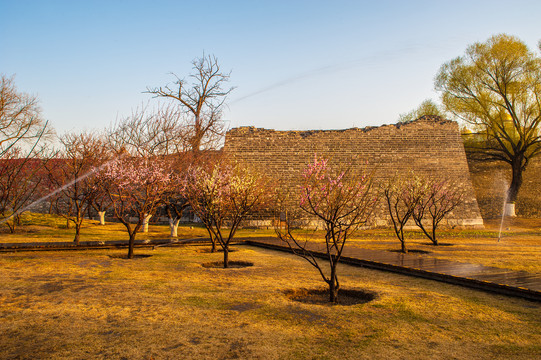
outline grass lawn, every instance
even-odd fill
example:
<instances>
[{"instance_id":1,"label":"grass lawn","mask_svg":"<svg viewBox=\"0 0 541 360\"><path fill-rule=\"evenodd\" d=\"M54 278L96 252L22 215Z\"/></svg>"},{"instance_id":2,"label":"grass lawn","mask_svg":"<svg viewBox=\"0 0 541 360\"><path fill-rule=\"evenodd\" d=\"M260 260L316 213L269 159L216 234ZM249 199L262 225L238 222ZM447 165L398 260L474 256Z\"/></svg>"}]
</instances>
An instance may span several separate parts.
<instances>
[{"instance_id":1,"label":"grass lawn","mask_svg":"<svg viewBox=\"0 0 541 360\"><path fill-rule=\"evenodd\" d=\"M462 229L443 229L437 233L441 246L430 245L430 241L418 230L406 232L406 242L409 249L427 251L426 256L516 270L521 270L541 274L541 219L529 219L517 218L505 220L501 239L498 243L498 236L500 224L499 220L486 221L484 230ZM14 235L7 232L6 226L0 234L0 243L73 241L74 229L65 229L66 220L58 216L26 213L22 219L22 225ZM346 246L353 246L371 249L391 251L400 249L400 245L392 229L373 229L358 231L354 238L350 239ZM80 241L128 240L128 236L123 224L111 223L101 227L97 221L84 221ZM139 232L136 239L168 239L170 234L168 225L150 225L148 233ZM178 230L179 238L209 237L204 227L194 225L181 225ZM235 236L242 237L275 236L273 229L240 229ZM323 232L304 231L301 235L310 237L312 241L323 241Z\"/></svg>"},{"instance_id":2,"label":"grass lawn","mask_svg":"<svg viewBox=\"0 0 541 360\"><path fill-rule=\"evenodd\" d=\"M24 213L21 220L22 226L17 227L14 235L8 232L7 226L1 227L0 238L0 243L43 242L72 242L75 234L75 229L73 225L68 229L64 218L54 215L44 214ZM84 219L80 240L81 242L90 241L125 240L128 241L129 237L125 227L121 223L107 222L106 225L99 225L98 221ZM170 232L168 225L150 225L148 233L139 232L137 236L137 240L148 239L160 239L169 238ZM187 238L208 237L208 234L204 227L191 225L180 226L178 230L178 238Z\"/></svg>"},{"instance_id":3,"label":"grass lawn","mask_svg":"<svg viewBox=\"0 0 541 360\"><path fill-rule=\"evenodd\" d=\"M0 359L55 359L293 359L302 358L337 359L532 359L541 357L541 304L467 289L456 286L345 265L341 266L339 275L343 288L371 290L379 295L373 301L353 306L308 304L291 300L284 294L287 290L319 287L323 285L316 271L305 261L292 255L244 246L236 246L230 260L252 261L253 267L227 269L203 268L202 263L220 260L222 255L204 252L200 246L147 249L136 249L135 253L153 256L128 260L119 257L125 250L0 253L0 316Z\"/></svg>"}]
</instances>

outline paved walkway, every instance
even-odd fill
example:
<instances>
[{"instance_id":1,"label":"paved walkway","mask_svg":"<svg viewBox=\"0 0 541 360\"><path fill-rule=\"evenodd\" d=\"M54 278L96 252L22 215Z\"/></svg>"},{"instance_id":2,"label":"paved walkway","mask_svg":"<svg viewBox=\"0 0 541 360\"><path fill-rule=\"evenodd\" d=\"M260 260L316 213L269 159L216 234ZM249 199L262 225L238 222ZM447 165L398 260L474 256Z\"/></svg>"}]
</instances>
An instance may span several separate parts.
<instances>
[{"instance_id":1,"label":"paved walkway","mask_svg":"<svg viewBox=\"0 0 541 360\"><path fill-rule=\"evenodd\" d=\"M412 253L407 254L350 247L345 246L341 262L376 269L385 270L403 274L416 276L498 293L508 295L515 296L537 301L541 301L541 274L534 274L523 271L516 271L474 264L458 262L435 258L428 255L420 255ZM291 252L286 243L276 238L244 238L245 242L251 245L284 251ZM309 249L318 253L320 257L325 257L325 244L319 243L310 243Z\"/></svg>"},{"instance_id":2,"label":"paved walkway","mask_svg":"<svg viewBox=\"0 0 541 360\"><path fill-rule=\"evenodd\" d=\"M519 297L541 302L541 274L534 274L523 271L516 271L474 264L457 262L432 257L428 255L407 254L350 247L345 247L341 262L353 265L382 270L430 279L493 292ZM27 251L99 249L110 248L124 248L128 246L128 241L110 241L100 242L95 241L91 242L81 242L78 247L72 242L38 243L0 243L0 252ZM236 238L234 243L269 248L282 251L291 252L287 244L277 238L267 237L259 238ZM210 243L209 239L198 238L171 241L170 239L148 240L137 240L135 247L150 247L205 244ZM321 243L310 243L310 249L325 258L325 245Z\"/></svg>"}]
</instances>

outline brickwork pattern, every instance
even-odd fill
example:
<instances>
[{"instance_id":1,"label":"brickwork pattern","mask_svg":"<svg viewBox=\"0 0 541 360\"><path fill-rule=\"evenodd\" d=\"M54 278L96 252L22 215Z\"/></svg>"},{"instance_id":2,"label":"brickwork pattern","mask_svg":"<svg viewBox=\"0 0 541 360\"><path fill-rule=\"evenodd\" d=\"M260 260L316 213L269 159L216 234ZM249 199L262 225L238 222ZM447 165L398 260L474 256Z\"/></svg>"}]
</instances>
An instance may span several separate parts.
<instances>
[{"instance_id":1,"label":"brickwork pattern","mask_svg":"<svg viewBox=\"0 0 541 360\"><path fill-rule=\"evenodd\" d=\"M502 216L504 198L511 179L511 166L502 162L480 162L469 158L468 162L470 170L470 174L482 216L485 219L498 218ZM541 217L541 158L538 157L531 160L523 174L523 183L520 189L516 203L516 212L517 216L528 217Z\"/></svg>"},{"instance_id":2,"label":"brickwork pattern","mask_svg":"<svg viewBox=\"0 0 541 360\"><path fill-rule=\"evenodd\" d=\"M482 226L482 220L470 178L467 161L457 123L436 117L424 117L412 122L378 127L356 128L341 130L299 131L280 131L248 127L235 128L227 132L224 149L228 157L234 161L251 167L272 179L272 183L292 191L298 191L302 176L302 171L314 158L315 154L328 158L331 163L355 169L365 169L365 173L375 172L373 178L376 187L399 173L411 171L424 176L449 179L456 182L465 193L464 202L447 217L449 225L470 226ZM388 217L381 197L375 215L379 225L388 224Z\"/></svg>"}]
</instances>

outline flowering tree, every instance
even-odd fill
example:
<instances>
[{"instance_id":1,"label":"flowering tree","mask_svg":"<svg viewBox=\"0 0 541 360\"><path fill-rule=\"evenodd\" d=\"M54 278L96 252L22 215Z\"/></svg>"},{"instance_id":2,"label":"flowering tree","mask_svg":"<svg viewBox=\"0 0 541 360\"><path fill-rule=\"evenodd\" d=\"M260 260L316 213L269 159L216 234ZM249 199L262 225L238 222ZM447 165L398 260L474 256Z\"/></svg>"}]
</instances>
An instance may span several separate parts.
<instances>
[{"instance_id":1,"label":"flowering tree","mask_svg":"<svg viewBox=\"0 0 541 360\"><path fill-rule=\"evenodd\" d=\"M136 236L142 226L146 216L154 213L162 198L164 193L168 191L172 181L172 174L165 162L156 158L124 157L105 164L99 173L103 180L102 184L106 190L114 210L114 216L125 226L129 236L129 245L128 258L133 258L133 249ZM134 214L138 221L134 225L129 220Z\"/></svg>"},{"instance_id":2,"label":"flowering tree","mask_svg":"<svg viewBox=\"0 0 541 360\"><path fill-rule=\"evenodd\" d=\"M337 274L337 266L341 258L346 241L359 227L367 223L372 212L376 199L370 194L371 180L369 176L354 173L350 170L342 171L334 171L329 165L327 160L316 156L313 163L306 168L303 174L304 181L301 188L300 207L304 214L314 217L323 224L325 232L326 253L329 266L329 270L325 272L323 264L318 261L314 253L307 248L307 241L299 241L292 232L292 228L296 219L291 215L295 213L282 208L281 212L285 214L286 226L285 231L278 226L275 230L279 238L285 241L294 253L305 259L318 270L323 279L329 285L330 302L336 303L340 286Z\"/></svg>"},{"instance_id":3,"label":"flowering tree","mask_svg":"<svg viewBox=\"0 0 541 360\"><path fill-rule=\"evenodd\" d=\"M216 240L223 250L224 257L223 264L226 269L229 265L229 245L242 221L264 203L266 192L261 178L247 169L220 164L207 169L201 166L192 168L187 172L185 194L192 209L204 224L212 238ZM227 225L230 233L224 231Z\"/></svg>"},{"instance_id":4,"label":"flowering tree","mask_svg":"<svg viewBox=\"0 0 541 360\"><path fill-rule=\"evenodd\" d=\"M458 206L462 202L463 194L459 189L452 184L446 181L425 180L425 184L421 187L424 189L423 194L413 211L412 216L416 224L431 241L434 245L438 245L436 234L436 229L445 216ZM432 228L428 230L422 220L428 216L428 220Z\"/></svg>"},{"instance_id":5,"label":"flowering tree","mask_svg":"<svg viewBox=\"0 0 541 360\"><path fill-rule=\"evenodd\" d=\"M383 191L396 236L397 236L401 244L401 253L407 253L407 251L404 234L404 227L413 214L424 195L426 184L421 178L413 173L410 173L408 176L396 177L387 183Z\"/></svg>"}]
</instances>

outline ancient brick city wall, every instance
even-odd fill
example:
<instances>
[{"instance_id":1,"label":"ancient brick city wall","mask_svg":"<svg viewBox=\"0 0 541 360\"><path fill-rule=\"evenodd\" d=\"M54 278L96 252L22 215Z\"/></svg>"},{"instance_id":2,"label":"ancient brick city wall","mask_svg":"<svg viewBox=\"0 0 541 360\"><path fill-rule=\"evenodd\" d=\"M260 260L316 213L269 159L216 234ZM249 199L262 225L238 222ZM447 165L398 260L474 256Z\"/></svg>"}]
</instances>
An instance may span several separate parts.
<instances>
[{"instance_id":1,"label":"ancient brick city wall","mask_svg":"<svg viewBox=\"0 0 541 360\"><path fill-rule=\"evenodd\" d=\"M482 162L469 159L470 174L476 195L481 214L484 219L492 219L501 217L503 209L504 198L511 180L511 166L502 162ZM541 157L530 160L523 174L523 183L520 189L516 203L516 212L517 216L528 217L541 217Z\"/></svg>"},{"instance_id":2,"label":"ancient brick city wall","mask_svg":"<svg viewBox=\"0 0 541 360\"><path fill-rule=\"evenodd\" d=\"M367 172L374 171L375 184L381 184L396 174L412 170L419 175L454 180L465 193L464 202L447 217L448 225L471 226L479 226L483 224L470 178L467 161L457 123L434 117L424 117L414 122L359 129L312 131L279 131L248 127L235 128L227 132L224 149L229 159L256 169L270 178L273 184L295 190L300 186L302 170L314 159L314 154L328 158L332 164L341 164L345 167L364 168ZM389 224L389 218L381 197L375 216L378 225Z\"/></svg>"}]
</instances>

